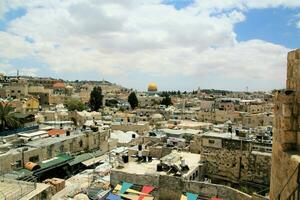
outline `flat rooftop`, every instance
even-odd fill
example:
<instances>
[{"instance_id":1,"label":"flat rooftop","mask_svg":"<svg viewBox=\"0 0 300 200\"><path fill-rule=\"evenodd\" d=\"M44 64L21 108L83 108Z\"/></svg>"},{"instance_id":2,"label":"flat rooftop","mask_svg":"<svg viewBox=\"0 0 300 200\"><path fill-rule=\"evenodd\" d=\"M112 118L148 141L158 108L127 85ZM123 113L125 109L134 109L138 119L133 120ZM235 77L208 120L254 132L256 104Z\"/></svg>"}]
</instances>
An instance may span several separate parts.
<instances>
[{"instance_id":1,"label":"flat rooftop","mask_svg":"<svg viewBox=\"0 0 300 200\"><path fill-rule=\"evenodd\" d=\"M52 144L60 143L66 140L67 139L77 138L79 135L83 135L83 133L72 133L68 136L64 135L60 135L60 137L54 137L42 138L38 140L31 141L27 143L26 142L26 146L37 147L41 147L48 146Z\"/></svg>"},{"instance_id":2,"label":"flat rooftop","mask_svg":"<svg viewBox=\"0 0 300 200\"><path fill-rule=\"evenodd\" d=\"M186 134L190 134L194 135L194 134L196 135L200 133L200 130L190 129L172 129L164 128L166 129L161 129L159 130L166 134L179 135Z\"/></svg>"},{"instance_id":3,"label":"flat rooftop","mask_svg":"<svg viewBox=\"0 0 300 200\"><path fill-rule=\"evenodd\" d=\"M19 199L30 193L36 189L34 185L34 183L30 182L21 181L6 179L3 180L5 181L0 181L0 199L4 198L5 199Z\"/></svg>"},{"instance_id":4,"label":"flat rooftop","mask_svg":"<svg viewBox=\"0 0 300 200\"><path fill-rule=\"evenodd\" d=\"M144 162L140 163L136 162L129 162L125 164L124 163L124 168L118 169L114 169L114 170L128 173L132 174L149 175L166 175L167 173L163 171L161 172L157 172L157 166L160 162L160 160L153 159L151 162ZM172 153L160 159L164 162L162 163L171 164L178 164L178 166L181 162L180 160L181 156L185 161L185 164L189 167L189 171L186 172L183 176L183 177L191 171L192 171L197 167L199 166L200 156L199 154L195 154L187 152L181 152L173 151Z\"/></svg>"},{"instance_id":5,"label":"flat rooftop","mask_svg":"<svg viewBox=\"0 0 300 200\"><path fill-rule=\"evenodd\" d=\"M268 143L267 141L261 142L256 141L254 138L248 137L240 137L236 135L236 133L232 132L234 133L227 132L223 133L215 132L209 131L211 132L206 132L202 134L201 135L201 136L209 138L214 138L227 139L243 141L247 141L249 142L263 144L267 145L271 145L273 143Z\"/></svg>"}]
</instances>

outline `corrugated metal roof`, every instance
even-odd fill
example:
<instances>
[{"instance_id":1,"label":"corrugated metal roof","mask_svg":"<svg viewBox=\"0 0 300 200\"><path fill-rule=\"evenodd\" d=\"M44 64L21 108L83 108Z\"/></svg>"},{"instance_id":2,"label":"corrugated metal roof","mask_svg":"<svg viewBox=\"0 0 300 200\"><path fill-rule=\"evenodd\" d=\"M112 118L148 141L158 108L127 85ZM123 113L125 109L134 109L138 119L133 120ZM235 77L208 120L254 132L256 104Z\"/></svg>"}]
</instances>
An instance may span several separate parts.
<instances>
[{"instance_id":1,"label":"corrugated metal roof","mask_svg":"<svg viewBox=\"0 0 300 200\"><path fill-rule=\"evenodd\" d=\"M70 162L69 163L70 166L72 166L82 162L86 161L95 157L97 157L103 155L103 152L100 150L96 150L98 151L87 153L85 153L75 156L74 160L73 160Z\"/></svg>"},{"instance_id":2,"label":"corrugated metal roof","mask_svg":"<svg viewBox=\"0 0 300 200\"><path fill-rule=\"evenodd\" d=\"M61 154L51 159L44 161L41 162L40 165L42 169L45 168L51 167L62 163L70 160L74 158L73 157L69 155L65 154Z\"/></svg>"}]
</instances>

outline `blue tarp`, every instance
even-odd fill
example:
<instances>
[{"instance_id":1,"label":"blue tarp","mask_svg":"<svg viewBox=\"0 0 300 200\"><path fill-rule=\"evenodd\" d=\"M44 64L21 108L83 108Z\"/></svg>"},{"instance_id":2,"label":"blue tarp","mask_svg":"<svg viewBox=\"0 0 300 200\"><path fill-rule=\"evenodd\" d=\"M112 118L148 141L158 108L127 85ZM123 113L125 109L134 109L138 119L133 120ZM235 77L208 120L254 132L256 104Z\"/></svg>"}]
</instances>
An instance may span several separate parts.
<instances>
[{"instance_id":1,"label":"blue tarp","mask_svg":"<svg viewBox=\"0 0 300 200\"><path fill-rule=\"evenodd\" d=\"M124 182L123 181L122 186L120 192L122 194L124 194L133 184L132 183Z\"/></svg>"},{"instance_id":2,"label":"blue tarp","mask_svg":"<svg viewBox=\"0 0 300 200\"><path fill-rule=\"evenodd\" d=\"M187 197L187 200L197 200L198 195L193 193L188 192L186 193Z\"/></svg>"}]
</instances>

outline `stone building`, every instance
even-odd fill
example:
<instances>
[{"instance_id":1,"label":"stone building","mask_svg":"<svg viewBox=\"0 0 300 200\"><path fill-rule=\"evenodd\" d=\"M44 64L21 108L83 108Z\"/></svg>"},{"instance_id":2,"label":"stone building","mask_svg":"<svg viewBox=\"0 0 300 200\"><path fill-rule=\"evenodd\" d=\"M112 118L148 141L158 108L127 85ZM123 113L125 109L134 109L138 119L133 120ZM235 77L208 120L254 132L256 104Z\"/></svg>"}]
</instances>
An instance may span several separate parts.
<instances>
[{"instance_id":1,"label":"stone building","mask_svg":"<svg viewBox=\"0 0 300 200\"><path fill-rule=\"evenodd\" d=\"M278 91L275 97L275 123L273 139L272 166L272 171L270 193L270 199L288 199L288 197L293 197L296 199L300 198L299 194L300 190L299 188L300 172L299 163L300 165L300 153L299 149L300 145L300 129L299 125L300 121L300 68L300 49L298 49L288 53L287 62L287 75L286 90Z\"/></svg>"},{"instance_id":2,"label":"stone building","mask_svg":"<svg viewBox=\"0 0 300 200\"><path fill-rule=\"evenodd\" d=\"M256 198L229 187L223 185L213 184L207 182L203 182L203 169L199 154L196 154L184 152L174 152L162 158L161 159L165 166L179 166L179 163L185 164L189 169L179 176L180 173L170 170L170 172L164 171L160 171L159 167L157 167L161 162L157 160L153 160L149 162L139 162L131 161L123 165L123 168L113 169L110 175L110 182L113 187L125 181L131 183L133 183L135 188L141 188L145 185L150 185L154 187L154 189L151 193L156 199L169 200L180 199L181 195L187 192L192 192L198 194L198 199L210 199L213 197L217 197L229 200L255 200ZM180 160L184 157L184 161ZM176 167L172 168L176 170Z\"/></svg>"},{"instance_id":3,"label":"stone building","mask_svg":"<svg viewBox=\"0 0 300 200\"><path fill-rule=\"evenodd\" d=\"M6 97L8 98L10 97L16 99L14 98L19 98L26 97L28 94L28 86L27 81L23 79L19 79L14 82L12 82L7 86L5 87L6 91Z\"/></svg>"},{"instance_id":4,"label":"stone building","mask_svg":"<svg viewBox=\"0 0 300 200\"><path fill-rule=\"evenodd\" d=\"M263 143L236 136L235 133L220 133L209 132L196 136L193 142L191 142L190 148L191 152L197 153L201 153L201 159L205 164L205 175L215 182L222 182L239 183L246 182L256 184L254 185L268 186L270 179L271 157L272 148L271 147L272 143Z\"/></svg>"},{"instance_id":5,"label":"stone building","mask_svg":"<svg viewBox=\"0 0 300 200\"><path fill-rule=\"evenodd\" d=\"M126 123L128 122L123 123L115 122L111 124L111 129L112 131L117 130L123 131L125 132L129 131L133 131L139 134L139 135L143 135L150 130L149 123L150 122L145 122L139 121L141 122L133 123Z\"/></svg>"},{"instance_id":6,"label":"stone building","mask_svg":"<svg viewBox=\"0 0 300 200\"><path fill-rule=\"evenodd\" d=\"M60 154L68 152L71 154L76 154L82 151L88 151L101 149L104 153L108 151L108 146L109 130L101 130L95 132L91 131L79 132L78 133L72 132L70 134L58 135L60 136L42 138L27 142L28 143L23 144L23 147L16 147L12 144L8 143L0 145L0 154L1 172L9 172L13 170L19 169L24 167L25 163L32 162L41 163L42 161L50 159ZM16 137L14 141L19 141Z\"/></svg>"}]
</instances>

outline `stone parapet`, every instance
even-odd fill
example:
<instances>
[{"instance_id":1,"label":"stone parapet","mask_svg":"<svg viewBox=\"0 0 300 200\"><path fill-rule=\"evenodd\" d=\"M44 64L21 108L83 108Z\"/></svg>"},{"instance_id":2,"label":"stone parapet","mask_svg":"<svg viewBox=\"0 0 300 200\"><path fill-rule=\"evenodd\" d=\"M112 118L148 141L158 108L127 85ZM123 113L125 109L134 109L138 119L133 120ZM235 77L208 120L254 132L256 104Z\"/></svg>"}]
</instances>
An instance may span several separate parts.
<instances>
[{"instance_id":1,"label":"stone parapet","mask_svg":"<svg viewBox=\"0 0 300 200\"><path fill-rule=\"evenodd\" d=\"M287 89L296 90L300 90L300 49L297 49L297 50L289 52L288 55L287 62L288 60L287 69L287 81L286 83Z\"/></svg>"},{"instance_id":2,"label":"stone parapet","mask_svg":"<svg viewBox=\"0 0 300 200\"><path fill-rule=\"evenodd\" d=\"M283 90L277 92L275 96L275 125L273 138L275 143L279 143L279 148L283 151L295 150L298 144L297 139L298 121L300 121L298 118L298 109L296 100L296 96L297 92L289 90Z\"/></svg>"}]
</instances>

